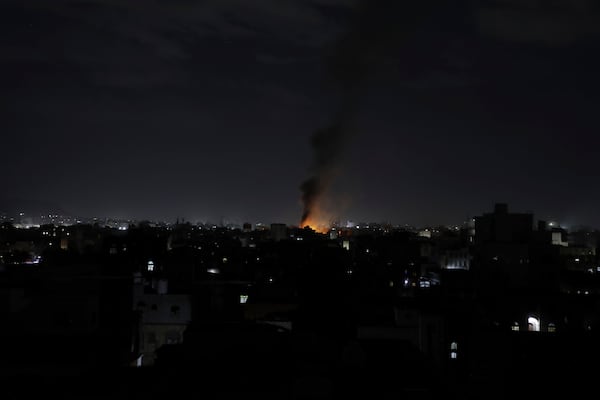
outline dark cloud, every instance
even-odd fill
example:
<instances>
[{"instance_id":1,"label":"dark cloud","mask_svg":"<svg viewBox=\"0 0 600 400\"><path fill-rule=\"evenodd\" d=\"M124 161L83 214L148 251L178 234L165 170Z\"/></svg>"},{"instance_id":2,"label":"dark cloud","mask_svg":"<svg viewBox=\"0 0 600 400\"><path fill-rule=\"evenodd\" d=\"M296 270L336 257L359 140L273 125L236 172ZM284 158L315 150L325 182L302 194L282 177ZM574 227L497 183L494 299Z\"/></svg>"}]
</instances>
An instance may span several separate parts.
<instances>
[{"instance_id":1,"label":"dark cloud","mask_svg":"<svg viewBox=\"0 0 600 400\"><path fill-rule=\"evenodd\" d=\"M500 0L486 2L477 9L477 15L479 26L482 32L488 35L505 40L517 42L554 46L562 46L591 37L598 36L600 32L600 8L597 1L589 0L555 0L551 1L533 0Z\"/></svg>"},{"instance_id":2,"label":"dark cloud","mask_svg":"<svg viewBox=\"0 0 600 400\"><path fill-rule=\"evenodd\" d=\"M306 43L319 42L329 33L335 34L339 29L319 10L322 6L350 9L356 2L352 0L256 0L251 2L240 0L170 1L156 1L82 0L78 1L64 0L49 1L41 0L27 2L26 8L47 11L83 20L91 24L99 25L163 50L168 54L178 46L161 33L167 31L181 31L189 34L206 35L217 34L225 37L252 36L259 34L275 35L280 39ZM6 3L23 6L22 2L10 0Z\"/></svg>"},{"instance_id":3,"label":"dark cloud","mask_svg":"<svg viewBox=\"0 0 600 400\"><path fill-rule=\"evenodd\" d=\"M321 7L352 9L353 0L331 0L259 0L250 2L239 0L209 0L200 2L130 1L104 0L57 1L33 0L26 3L8 0L1 6L8 18L19 16L11 25L6 46L0 58L14 65L31 65L36 63L68 66L79 71L95 84L122 87L154 87L164 85L185 85L197 69L197 62L206 40L220 41L223 53L233 44L241 43L256 54L255 60L267 64L279 64L293 62L299 55L280 54L282 46L320 46L333 40L342 28L323 14ZM29 42L22 39L23 34L30 38Z\"/></svg>"}]
</instances>

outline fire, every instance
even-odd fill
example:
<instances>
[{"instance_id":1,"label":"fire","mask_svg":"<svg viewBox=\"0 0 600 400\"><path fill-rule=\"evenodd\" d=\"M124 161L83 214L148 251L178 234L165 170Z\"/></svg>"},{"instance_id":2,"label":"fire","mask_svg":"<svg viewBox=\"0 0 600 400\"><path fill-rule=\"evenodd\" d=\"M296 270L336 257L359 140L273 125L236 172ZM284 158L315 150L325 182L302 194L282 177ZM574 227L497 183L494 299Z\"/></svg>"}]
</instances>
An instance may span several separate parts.
<instances>
[{"instance_id":1,"label":"fire","mask_svg":"<svg viewBox=\"0 0 600 400\"><path fill-rule=\"evenodd\" d=\"M316 218L310 217L301 223L301 228L303 228L308 227L317 232L323 234L327 233L331 230L330 229L329 225L325 222Z\"/></svg>"},{"instance_id":2,"label":"fire","mask_svg":"<svg viewBox=\"0 0 600 400\"><path fill-rule=\"evenodd\" d=\"M332 219L327 212L323 211L321 207L314 207L308 217L301 221L300 226L302 228L308 227L317 232L324 234L329 232L331 228L331 223Z\"/></svg>"}]
</instances>

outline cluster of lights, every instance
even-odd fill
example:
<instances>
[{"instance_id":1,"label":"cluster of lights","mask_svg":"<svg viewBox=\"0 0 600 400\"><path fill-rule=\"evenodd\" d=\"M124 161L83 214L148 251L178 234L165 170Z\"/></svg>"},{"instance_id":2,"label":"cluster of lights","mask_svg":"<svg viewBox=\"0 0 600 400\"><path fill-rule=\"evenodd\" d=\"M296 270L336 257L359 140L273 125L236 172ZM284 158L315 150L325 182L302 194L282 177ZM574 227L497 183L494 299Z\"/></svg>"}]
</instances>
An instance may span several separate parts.
<instances>
[{"instance_id":1,"label":"cluster of lights","mask_svg":"<svg viewBox=\"0 0 600 400\"><path fill-rule=\"evenodd\" d=\"M458 346L457 342L452 342L450 346L450 359L457 359L458 351Z\"/></svg>"},{"instance_id":2,"label":"cluster of lights","mask_svg":"<svg viewBox=\"0 0 600 400\"><path fill-rule=\"evenodd\" d=\"M36 255L30 260L25 261L24 264L31 265L36 265L40 263L42 259L43 258L39 255Z\"/></svg>"}]
</instances>

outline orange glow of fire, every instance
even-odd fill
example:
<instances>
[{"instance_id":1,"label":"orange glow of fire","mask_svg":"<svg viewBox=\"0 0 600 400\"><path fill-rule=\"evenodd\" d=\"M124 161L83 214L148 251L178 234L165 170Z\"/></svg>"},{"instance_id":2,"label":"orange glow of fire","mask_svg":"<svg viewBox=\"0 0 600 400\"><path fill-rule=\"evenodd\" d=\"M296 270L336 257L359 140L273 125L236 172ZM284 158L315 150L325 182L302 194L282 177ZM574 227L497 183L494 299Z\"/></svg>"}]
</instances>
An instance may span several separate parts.
<instances>
[{"instance_id":1,"label":"orange glow of fire","mask_svg":"<svg viewBox=\"0 0 600 400\"><path fill-rule=\"evenodd\" d=\"M309 217L308 219L301 224L301 228L305 228L307 227L319 233L325 234L329 232L330 228L327 224L320 220Z\"/></svg>"},{"instance_id":2,"label":"orange glow of fire","mask_svg":"<svg viewBox=\"0 0 600 400\"><path fill-rule=\"evenodd\" d=\"M332 220L328 213L324 211L319 207L315 207L312 212L307 219L301 221L300 227L303 228L308 227L316 232L324 234L329 232L331 228L331 222Z\"/></svg>"}]
</instances>

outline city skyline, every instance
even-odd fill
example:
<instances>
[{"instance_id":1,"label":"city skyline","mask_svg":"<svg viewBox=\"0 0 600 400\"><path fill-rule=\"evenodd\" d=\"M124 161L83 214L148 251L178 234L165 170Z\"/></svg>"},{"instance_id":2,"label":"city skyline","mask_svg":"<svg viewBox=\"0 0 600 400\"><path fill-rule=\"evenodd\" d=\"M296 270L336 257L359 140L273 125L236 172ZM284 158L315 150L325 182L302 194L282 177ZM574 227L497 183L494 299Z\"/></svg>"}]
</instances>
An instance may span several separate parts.
<instances>
[{"instance_id":1,"label":"city skyline","mask_svg":"<svg viewBox=\"0 0 600 400\"><path fill-rule=\"evenodd\" d=\"M343 131L323 155L335 160L328 170L326 203L333 218L423 225L457 223L501 200L520 210L535 210L540 219L555 219L570 225L600 226L596 210L600 189L595 185L596 107L599 99L597 5L585 1L522 4L509 0L492 3L444 2L366 2L347 0L260 1L251 7L238 1L211 1L200 4L152 2L143 7L128 1L91 0L79 2L5 1L0 5L3 34L0 81L5 93L1 115L6 124L0 168L5 172L0 203L20 199L55 203L72 214L173 220L179 216L192 220L262 220L299 224L303 213L301 183L310 179L320 158L311 147L311 136L343 120Z\"/></svg>"},{"instance_id":2,"label":"city skyline","mask_svg":"<svg viewBox=\"0 0 600 400\"><path fill-rule=\"evenodd\" d=\"M18 228L35 228L45 225L64 226L93 224L125 230L131 226L141 226L148 223L154 226L175 226L179 224L186 224L208 228L247 229L248 224L253 229L268 229L275 225L284 225L290 228L302 228L306 226L301 223L281 221L272 221L261 219L254 220L248 219L243 220L222 216L218 219L191 219L179 214L170 220L150 217L139 218L110 215L79 215L67 213L62 210L58 212L10 212L0 209L0 223L7 222ZM467 229L475 220L475 216L487 212L483 210L472 214L462 220L449 223L438 222L427 224L416 224L383 220L334 219L319 227L308 226L317 232L327 234L330 229L363 229L370 230L405 229L415 231L432 230L434 233L438 229ZM543 223L552 228L558 228L570 231L599 231L598 227L586 223L578 224L570 224L559 219L546 217L537 215L534 210L519 210L506 203L495 203L494 207L502 206L513 212L532 215L532 228L537 228L539 223Z\"/></svg>"}]
</instances>

